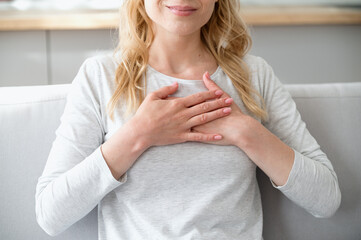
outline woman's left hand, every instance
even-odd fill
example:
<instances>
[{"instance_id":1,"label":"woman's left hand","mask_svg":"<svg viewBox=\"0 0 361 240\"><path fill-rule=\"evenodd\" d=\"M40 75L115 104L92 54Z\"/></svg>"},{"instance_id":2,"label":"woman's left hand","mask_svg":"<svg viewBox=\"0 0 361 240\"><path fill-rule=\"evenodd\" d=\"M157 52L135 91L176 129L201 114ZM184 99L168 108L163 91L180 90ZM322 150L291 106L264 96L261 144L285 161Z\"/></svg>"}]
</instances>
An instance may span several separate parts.
<instances>
[{"instance_id":1,"label":"woman's left hand","mask_svg":"<svg viewBox=\"0 0 361 240\"><path fill-rule=\"evenodd\" d=\"M251 117L243 113L241 109L233 102L231 106L231 114L226 117L209 122L192 128L193 132L209 133L216 130L223 136L223 139L214 143L220 145L233 145L240 146L245 139L244 137L247 136L249 131L252 126L257 121ZM203 81L208 90L213 90L218 89L223 91L224 93L221 97L223 98L230 97L227 93L220 88L215 82L211 80L208 71L203 76Z\"/></svg>"},{"instance_id":2,"label":"woman's left hand","mask_svg":"<svg viewBox=\"0 0 361 240\"><path fill-rule=\"evenodd\" d=\"M234 102L231 106L231 114L227 116L192 128L193 131L205 133L217 132L223 136L222 140L215 142L209 142L210 144L231 145L237 146L246 153L251 160L269 176L276 185L281 186L286 183L294 161L294 151L277 137L262 125L262 124L252 117L243 113L239 107ZM222 89L215 83L211 80L209 74L205 73L203 76L203 80L206 87L210 90ZM224 93L223 97L230 97L222 90Z\"/></svg>"}]
</instances>

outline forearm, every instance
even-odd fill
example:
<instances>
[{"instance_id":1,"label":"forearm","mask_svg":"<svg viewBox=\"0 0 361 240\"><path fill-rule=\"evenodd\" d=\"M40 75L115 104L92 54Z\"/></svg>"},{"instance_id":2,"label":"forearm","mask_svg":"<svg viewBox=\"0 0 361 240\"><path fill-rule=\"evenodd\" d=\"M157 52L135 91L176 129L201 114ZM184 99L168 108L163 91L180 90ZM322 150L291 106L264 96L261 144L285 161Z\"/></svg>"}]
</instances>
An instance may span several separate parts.
<instances>
[{"instance_id":1,"label":"forearm","mask_svg":"<svg viewBox=\"0 0 361 240\"><path fill-rule=\"evenodd\" d=\"M126 124L115 133L107 142L103 144L103 154L100 147L95 150L92 154L74 166L69 165L64 167L61 163L53 162L40 179L37 187L36 200L36 210L37 220L40 226L50 235L56 235L64 230L83 217L97 205L103 198L107 194L115 188L126 182L126 172L133 164L142 152L146 149L145 144L140 142L140 138L133 129L140 129ZM65 149L68 142L59 142L59 146ZM59 174L61 168L68 169L66 172Z\"/></svg>"},{"instance_id":2,"label":"forearm","mask_svg":"<svg viewBox=\"0 0 361 240\"><path fill-rule=\"evenodd\" d=\"M288 146L256 120L249 119L247 119L248 130L242 133L238 138L242 140L237 141L237 146L241 148L258 167L269 176L274 183L279 186L286 184L288 178L294 162L294 150Z\"/></svg>"},{"instance_id":3,"label":"forearm","mask_svg":"<svg viewBox=\"0 0 361 240\"><path fill-rule=\"evenodd\" d=\"M117 131L109 140L102 144L101 148L103 156L111 172L115 179L119 179L134 163L137 159L149 146L143 139L143 137L140 132L140 126L137 126L135 122L129 121L129 122L117 130Z\"/></svg>"},{"instance_id":4,"label":"forearm","mask_svg":"<svg viewBox=\"0 0 361 240\"><path fill-rule=\"evenodd\" d=\"M53 236L58 234L83 217L88 213L100 202L103 197L115 188L121 185L126 179L121 182L114 179L103 159L99 147L89 156L66 172L59 175L58 172L50 170L50 173L45 173L39 180L36 192L36 217L39 224L47 233Z\"/></svg>"}]
</instances>

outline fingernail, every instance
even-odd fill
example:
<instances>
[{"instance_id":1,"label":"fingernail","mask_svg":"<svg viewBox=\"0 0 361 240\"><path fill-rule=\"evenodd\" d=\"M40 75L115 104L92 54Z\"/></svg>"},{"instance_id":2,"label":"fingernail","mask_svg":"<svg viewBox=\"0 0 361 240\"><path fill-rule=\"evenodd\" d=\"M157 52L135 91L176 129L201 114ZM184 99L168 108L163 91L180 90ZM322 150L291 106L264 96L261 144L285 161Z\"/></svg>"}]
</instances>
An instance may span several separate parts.
<instances>
[{"instance_id":1,"label":"fingernail","mask_svg":"<svg viewBox=\"0 0 361 240\"><path fill-rule=\"evenodd\" d=\"M174 86L175 86L179 83L175 82L171 85Z\"/></svg>"},{"instance_id":2,"label":"fingernail","mask_svg":"<svg viewBox=\"0 0 361 240\"><path fill-rule=\"evenodd\" d=\"M231 112L231 108L226 108L222 110L224 111L222 112L226 113L230 113Z\"/></svg>"},{"instance_id":3,"label":"fingernail","mask_svg":"<svg viewBox=\"0 0 361 240\"><path fill-rule=\"evenodd\" d=\"M222 95L223 93L223 91L219 90L218 90L214 93L217 95Z\"/></svg>"},{"instance_id":4,"label":"fingernail","mask_svg":"<svg viewBox=\"0 0 361 240\"><path fill-rule=\"evenodd\" d=\"M206 76L209 80L210 78L210 76L208 70L206 73Z\"/></svg>"},{"instance_id":5,"label":"fingernail","mask_svg":"<svg viewBox=\"0 0 361 240\"><path fill-rule=\"evenodd\" d=\"M226 102L228 104L233 102L233 99L232 98L228 98L225 100L225 104Z\"/></svg>"},{"instance_id":6,"label":"fingernail","mask_svg":"<svg viewBox=\"0 0 361 240\"><path fill-rule=\"evenodd\" d=\"M217 140L221 140L222 138L222 136L218 135L214 136L214 139Z\"/></svg>"}]
</instances>

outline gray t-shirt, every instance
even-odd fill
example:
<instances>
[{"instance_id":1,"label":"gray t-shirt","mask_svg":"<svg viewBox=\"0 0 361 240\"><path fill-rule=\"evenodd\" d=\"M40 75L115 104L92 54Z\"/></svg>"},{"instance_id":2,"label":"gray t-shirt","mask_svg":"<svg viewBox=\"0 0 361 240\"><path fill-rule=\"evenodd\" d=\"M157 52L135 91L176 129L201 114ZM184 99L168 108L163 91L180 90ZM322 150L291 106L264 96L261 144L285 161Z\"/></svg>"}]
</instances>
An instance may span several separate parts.
<instances>
[{"instance_id":1,"label":"gray t-shirt","mask_svg":"<svg viewBox=\"0 0 361 240\"><path fill-rule=\"evenodd\" d=\"M111 121L106 112L106 106L115 89L114 79L117 62L110 56L101 56L87 59L72 83L64 112L43 173L39 179L36 191L36 212L38 224L50 235L58 234L83 217L98 204L98 225L99 239L203 239L207 240L216 239L262 239L263 220L261 199L256 177L256 166L240 148L233 146L223 146L194 142L152 147L145 151L128 171L117 181L112 175L100 151L100 145L111 137L128 119L124 118L125 102L121 103L115 114L115 123ZM332 215L338 208L341 197L336 175L330 162L308 131L297 110L294 101L274 74L271 67L260 57L247 55L244 59L251 71L251 84L265 98L270 120L261 123L295 151L295 160L287 183L283 186L273 186L283 192L290 199L318 218ZM178 81L180 87L174 96L181 97L207 90L201 80L185 80L167 76L148 66L147 73L147 93ZM221 88L231 96L244 113L249 114L228 77L220 67L211 77Z\"/></svg>"}]
</instances>

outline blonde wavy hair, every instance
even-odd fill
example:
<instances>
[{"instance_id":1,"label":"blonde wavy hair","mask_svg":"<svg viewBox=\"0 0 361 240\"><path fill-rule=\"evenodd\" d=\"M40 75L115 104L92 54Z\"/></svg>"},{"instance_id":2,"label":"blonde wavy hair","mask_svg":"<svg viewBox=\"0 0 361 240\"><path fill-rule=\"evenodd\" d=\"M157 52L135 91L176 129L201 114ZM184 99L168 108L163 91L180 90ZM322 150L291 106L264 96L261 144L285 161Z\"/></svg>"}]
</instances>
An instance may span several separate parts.
<instances>
[{"instance_id":1,"label":"blonde wavy hair","mask_svg":"<svg viewBox=\"0 0 361 240\"><path fill-rule=\"evenodd\" d=\"M263 99L257 91L253 89L249 81L250 77L249 69L242 59L249 50L252 43L246 26L240 15L240 7L239 0L219 0L215 5L214 11L209 21L201 29L201 37L202 41L206 47L215 58L218 64L231 80L246 108L257 117L265 120L267 116ZM152 20L147 15L144 4L144 0L125 0L124 4L120 9L119 42L114 54L119 54L120 60L115 76L116 90L107 105L107 110L110 117L114 122L114 111L119 103L119 99L122 98L127 102L127 113L136 111L144 99L146 86L146 81L143 82L143 76L146 76L146 72L149 56L148 50L152 43L154 38L154 33L151 28L152 24ZM260 107L257 103L255 97L258 97L260 101Z\"/></svg>"}]
</instances>

